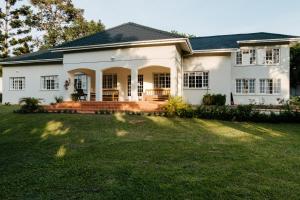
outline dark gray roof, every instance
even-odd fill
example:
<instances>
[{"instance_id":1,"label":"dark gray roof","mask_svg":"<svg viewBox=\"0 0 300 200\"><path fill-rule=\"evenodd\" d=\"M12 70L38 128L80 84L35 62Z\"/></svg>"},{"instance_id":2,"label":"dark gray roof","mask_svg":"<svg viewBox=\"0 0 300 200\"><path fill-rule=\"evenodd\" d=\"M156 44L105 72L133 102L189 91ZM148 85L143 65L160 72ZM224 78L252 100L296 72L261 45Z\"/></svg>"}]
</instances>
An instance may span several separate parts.
<instances>
[{"instance_id":1,"label":"dark gray roof","mask_svg":"<svg viewBox=\"0 0 300 200\"><path fill-rule=\"evenodd\" d=\"M171 39L178 38L182 38L182 36L168 32L156 29L141 25L135 23L129 22L130 23L123 24L110 29L85 37L69 42L63 44L54 48L63 48L74 47L94 45L100 45L116 43L132 42L152 40Z\"/></svg>"},{"instance_id":2,"label":"dark gray roof","mask_svg":"<svg viewBox=\"0 0 300 200\"><path fill-rule=\"evenodd\" d=\"M133 23L130 22L113 28L88 36L69 42L63 44L56 47L57 48L77 47L81 46L98 45L102 45L114 43L132 42L152 40L173 39L178 38L182 38L182 36L164 31ZM296 36L268 33L261 32L261 33L238 34L232 35L225 35L204 37L200 37L190 38L190 42L192 46L193 50L225 49L228 48L238 48L238 44L237 41L248 40L280 39L291 38L295 38ZM20 56L0 60L0 62L35 61L39 60L62 59L64 54L61 52L52 52L49 50L42 50L34 53L27 54Z\"/></svg>"},{"instance_id":3,"label":"dark gray roof","mask_svg":"<svg viewBox=\"0 0 300 200\"><path fill-rule=\"evenodd\" d=\"M248 40L255 40L276 39L281 39L294 38L298 36L294 36L288 35L269 33L263 32L259 32L257 33L239 34L227 35L211 36L190 38L190 42L192 46L193 50L202 50L217 49L238 48L239 46L237 42L239 41Z\"/></svg>"},{"instance_id":4,"label":"dark gray roof","mask_svg":"<svg viewBox=\"0 0 300 200\"><path fill-rule=\"evenodd\" d=\"M63 58L63 53L61 52L51 52L48 50L42 50L32 53L26 54L19 56L8 58L1 60L1 62L12 62L25 61L42 60L56 59L60 59Z\"/></svg>"}]
</instances>

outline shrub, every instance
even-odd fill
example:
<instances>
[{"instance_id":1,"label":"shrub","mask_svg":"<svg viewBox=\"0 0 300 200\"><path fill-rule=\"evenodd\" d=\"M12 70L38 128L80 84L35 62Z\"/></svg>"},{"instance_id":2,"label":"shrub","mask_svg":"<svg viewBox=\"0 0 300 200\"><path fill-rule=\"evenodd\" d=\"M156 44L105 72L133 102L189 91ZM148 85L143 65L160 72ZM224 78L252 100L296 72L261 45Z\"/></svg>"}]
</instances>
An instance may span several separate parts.
<instances>
[{"instance_id":1,"label":"shrub","mask_svg":"<svg viewBox=\"0 0 300 200\"><path fill-rule=\"evenodd\" d=\"M71 96L72 101L78 101L79 99L79 95L76 93L72 93Z\"/></svg>"},{"instance_id":2,"label":"shrub","mask_svg":"<svg viewBox=\"0 0 300 200\"><path fill-rule=\"evenodd\" d=\"M29 113L42 112L43 110L43 109L40 105L40 100L35 98L28 97L26 98L22 98L19 102L19 103L21 106L20 110L18 110L22 113Z\"/></svg>"},{"instance_id":3,"label":"shrub","mask_svg":"<svg viewBox=\"0 0 300 200\"><path fill-rule=\"evenodd\" d=\"M170 97L167 103L164 107L165 113L168 116L173 116L177 115L177 111L184 109L187 109L188 105L189 104L187 104L183 101L182 97L178 97L178 96L176 97Z\"/></svg>"},{"instance_id":4,"label":"shrub","mask_svg":"<svg viewBox=\"0 0 300 200\"><path fill-rule=\"evenodd\" d=\"M214 105L221 106L225 105L226 101L226 95L218 94L210 95L212 94L207 94L203 96L202 103L204 105Z\"/></svg>"},{"instance_id":5,"label":"shrub","mask_svg":"<svg viewBox=\"0 0 300 200\"><path fill-rule=\"evenodd\" d=\"M294 96L296 97L292 97L290 100L290 102L292 105L299 106L300 106L300 96Z\"/></svg>"},{"instance_id":6,"label":"shrub","mask_svg":"<svg viewBox=\"0 0 300 200\"><path fill-rule=\"evenodd\" d=\"M63 97L61 96L59 97L57 96L54 98L56 103L62 103L63 101Z\"/></svg>"}]
</instances>

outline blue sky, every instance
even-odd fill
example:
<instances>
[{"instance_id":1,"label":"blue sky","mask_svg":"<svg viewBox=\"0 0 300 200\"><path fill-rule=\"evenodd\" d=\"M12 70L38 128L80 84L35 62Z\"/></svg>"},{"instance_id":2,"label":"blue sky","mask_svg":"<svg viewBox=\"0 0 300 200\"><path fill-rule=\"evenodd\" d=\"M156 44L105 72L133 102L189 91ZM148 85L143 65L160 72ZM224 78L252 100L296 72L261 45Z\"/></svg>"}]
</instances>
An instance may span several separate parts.
<instances>
[{"instance_id":1,"label":"blue sky","mask_svg":"<svg viewBox=\"0 0 300 200\"><path fill-rule=\"evenodd\" d=\"M85 9L85 16L89 19L101 19L107 28L112 27L130 21L168 31L172 30L176 30L200 36L237 33L261 32L259 31L282 33L296 35L300 35L300 0L180 0L182 1L174 0L74 0L75 5L81 8Z\"/></svg>"}]
</instances>

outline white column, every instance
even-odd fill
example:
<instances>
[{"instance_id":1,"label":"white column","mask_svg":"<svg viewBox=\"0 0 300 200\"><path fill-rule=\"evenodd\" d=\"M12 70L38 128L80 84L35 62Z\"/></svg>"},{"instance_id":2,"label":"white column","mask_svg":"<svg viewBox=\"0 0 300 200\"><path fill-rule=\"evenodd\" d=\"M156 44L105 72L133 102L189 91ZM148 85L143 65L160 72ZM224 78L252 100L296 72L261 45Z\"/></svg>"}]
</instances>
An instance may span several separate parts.
<instances>
[{"instance_id":1,"label":"white column","mask_svg":"<svg viewBox=\"0 0 300 200\"><path fill-rule=\"evenodd\" d=\"M176 65L172 67L171 66L170 72L171 70L170 74L171 78L170 76L171 82L171 96L177 96L178 94L177 90L178 90L177 82L178 78L177 68Z\"/></svg>"},{"instance_id":2,"label":"white column","mask_svg":"<svg viewBox=\"0 0 300 200\"><path fill-rule=\"evenodd\" d=\"M138 101L138 68L136 67L132 67L131 72L131 100L134 101Z\"/></svg>"},{"instance_id":3,"label":"white column","mask_svg":"<svg viewBox=\"0 0 300 200\"><path fill-rule=\"evenodd\" d=\"M103 77L103 72L100 70L96 70L95 77L96 75L95 80L95 85L96 101L102 101L102 91L103 85L102 81Z\"/></svg>"}]
</instances>

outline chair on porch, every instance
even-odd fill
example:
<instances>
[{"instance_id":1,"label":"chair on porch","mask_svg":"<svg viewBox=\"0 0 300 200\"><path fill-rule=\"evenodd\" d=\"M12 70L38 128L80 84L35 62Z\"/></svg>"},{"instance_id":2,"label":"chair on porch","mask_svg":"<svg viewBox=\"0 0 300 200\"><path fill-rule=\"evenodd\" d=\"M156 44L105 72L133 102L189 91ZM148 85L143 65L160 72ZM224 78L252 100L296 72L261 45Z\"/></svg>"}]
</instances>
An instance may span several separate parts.
<instances>
[{"instance_id":1,"label":"chair on porch","mask_svg":"<svg viewBox=\"0 0 300 200\"><path fill-rule=\"evenodd\" d=\"M78 96L78 100L81 101L83 100L84 101L88 100L87 99L87 94L84 93L83 89L76 89L76 92Z\"/></svg>"}]
</instances>

